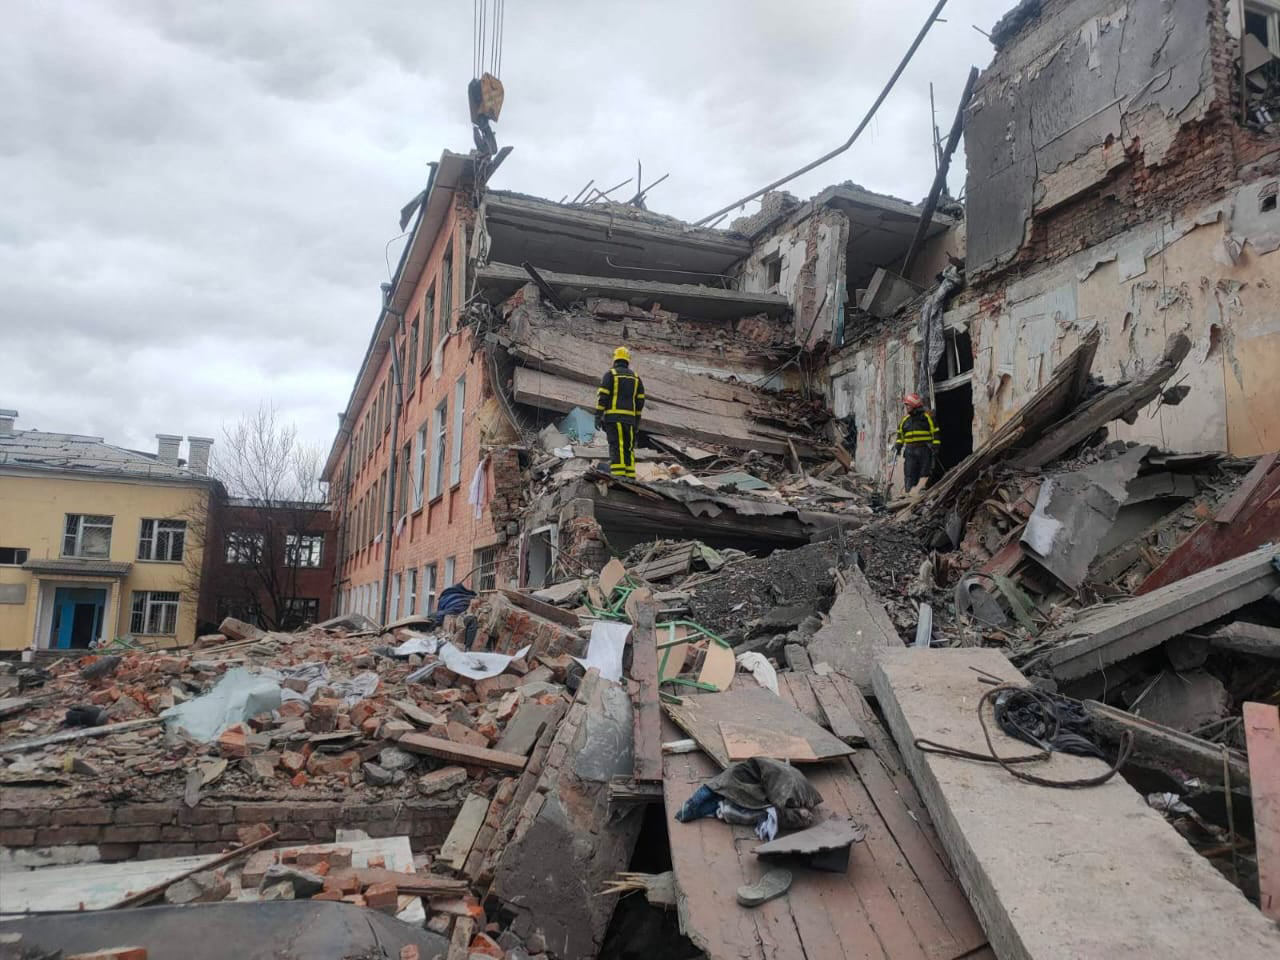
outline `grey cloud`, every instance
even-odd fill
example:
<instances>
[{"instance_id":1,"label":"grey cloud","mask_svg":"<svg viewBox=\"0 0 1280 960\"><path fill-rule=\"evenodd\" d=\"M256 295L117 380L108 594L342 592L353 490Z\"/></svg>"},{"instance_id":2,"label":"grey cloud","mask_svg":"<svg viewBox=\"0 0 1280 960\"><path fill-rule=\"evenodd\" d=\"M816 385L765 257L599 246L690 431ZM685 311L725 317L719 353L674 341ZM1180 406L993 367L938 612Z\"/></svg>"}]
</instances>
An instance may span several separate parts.
<instances>
[{"instance_id":1,"label":"grey cloud","mask_svg":"<svg viewBox=\"0 0 1280 960\"><path fill-rule=\"evenodd\" d=\"M0 51L0 321L7 338L0 405L20 408L22 425L101 434L115 441L148 448L156 431L212 435L268 398L314 442L326 447L367 343L400 206L419 190L440 150L469 148L464 86L471 73L471 5L462 1L349 3L344 0L285 0L249 5L210 0L51 0L7 5ZM640 157L647 181L672 173L649 199L654 209L694 219L843 142L909 42L931 4L797 0L793 2L513 0L508 5L502 76L508 93L498 138L517 147L495 185L556 198L576 192L589 178L609 184L633 176ZM988 27L1012 0L953 0L875 123L851 152L788 187L802 196L844 179L915 200L926 192L933 169L928 144L928 82L935 82L944 129L968 67L990 62L990 45L968 25Z\"/></svg>"}]
</instances>

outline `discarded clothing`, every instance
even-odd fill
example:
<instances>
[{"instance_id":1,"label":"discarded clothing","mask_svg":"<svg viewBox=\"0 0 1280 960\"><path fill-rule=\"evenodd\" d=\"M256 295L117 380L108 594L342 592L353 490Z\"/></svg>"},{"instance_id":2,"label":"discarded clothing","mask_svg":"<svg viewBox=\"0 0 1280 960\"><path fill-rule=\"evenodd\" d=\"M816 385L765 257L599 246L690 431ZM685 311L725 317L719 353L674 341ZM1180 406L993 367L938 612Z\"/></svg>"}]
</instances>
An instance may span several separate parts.
<instances>
[{"instance_id":1,"label":"discarded clothing","mask_svg":"<svg viewBox=\"0 0 1280 960\"><path fill-rule=\"evenodd\" d=\"M466 612L471 602L479 595L459 583L442 590L437 607L436 612L442 614L460 614Z\"/></svg>"},{"instance_id":2,"label":"discarded clothing","mask_svg":"<svg viewBox=\"0 0 1280 960\"><path fill-rule=\"evenodd\" d=\"M479 462L473 475L468 492L468 503L474 506L474 519L480 519L483 514L484 507L487 501L487 472L488 458L486 457Z\"/></svg>"},{"instance_id":3,"label":"discarded clothing","mask_svg":"<svg viewBox=\"0 0 1280 960\"><path fill-rule=\"evenodd\" d=\"M689 822L707 817L715 816L721 801L721 797L705 785L700 787L682 806L675 816L679 822Z\"/></svg>"},{"instance_id":4,"label":"discarded clothing","mask_svg":"<svg viewBox=\"0 0 1280 960\"><path fill-rule=\"evenodd\" d=\"M676 817L682 823L710 816L719 816L722 800L736 808L755 813L755 819L748 821L757 826L765 819L775 833L778 828L799 829L809 826L813 821L813 810L822 803L821 795L798 769L770 758L753 758L731 766L696 791L682 806Z\"/></svg>"},{"instance_id":5,"label":"discarded clothing","mask_svg":"<svg viewBox=\"0 0 1280 960\"><path fill-rule=\"evenodd\" d=\"M776 838L778 830L778 820L776 808L771 806L763 810L749 810L726 800L721 800L716 811L716 818L726 823L753 826L756 835L760 840L768 842Z\"/></svg>"}]
</instances>

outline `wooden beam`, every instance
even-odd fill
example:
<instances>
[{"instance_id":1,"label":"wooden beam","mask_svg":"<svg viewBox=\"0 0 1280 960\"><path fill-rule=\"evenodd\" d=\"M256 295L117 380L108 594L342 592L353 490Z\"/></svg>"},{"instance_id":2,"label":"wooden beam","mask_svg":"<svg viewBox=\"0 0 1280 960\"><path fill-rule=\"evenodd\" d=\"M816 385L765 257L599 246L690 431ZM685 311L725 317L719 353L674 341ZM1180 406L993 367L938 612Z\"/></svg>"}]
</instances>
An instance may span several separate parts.
<instances>
[{"instance_id":1,"label":"wooden beam","mask_svg":"<svg viewBox=\"0 0 1280 960\"><path fill-rule=\"evenodd\" d=\"M1118 743L1127 732L1133 736L1134 756L1153 761L1166 768L1176 768L1217 785L1224 785L1224 754L1222 746L1093 700L1086 700L1082 706L1097 733L1110 742ZM1232 787L1248 787L1249 771L1247 760L1236 751L1228 750L1225 756Z\"/></svg>"},{"instance_id":2,"label":"wooden beam","mask_svg":"<svg viewBox=\"0 0 1280 960\"><path fill-rule=\"evenodd\" d=\"M631 679L640 687L633 700L634 761L633 774L635 781L648 782L661 781L662 775L661 735L661 711L659 699L658 665L656 644L655 621L658 605L651 601L636 604L631 639L632 650Z\"/></svg>"},{"instance_id":3,"label":"wooden beam","mask_svg":"<svg viewBox=\"0 0 1280 960\"><path fill-rule=\"evenodd\" d=\"M527 758L520 755L455 742L418 733L407 733L397 741L397 746L409 751L465 764L472 764L519 772L525 768Z\"/></svg>"},{"instance_id":4,"label":"wooden beam","mask_svg":"<svg viewBox=\"0 0 1280 960\"><path fill-rule=\"evenodd\" d=\"M497 592L514 604L531 613L569 628L575 630L582 624L579 617L572 612L537 599L524 592L500 587Z\"/></svg>"},{"instance_id":5,"label":"wooden beam","mask_svg":"<svg viewBox=\"0 0 1280 960\"><path fill-rule=\"evenodd\" d=\"M89 727L66 731L38 738L0 745L0 754L23 752L56 744L100 737L147 728L164 722L158 717L111 724L97 727Z\"/></svg>"},{"instance_id":6,"label":"wooden beam","mask_svg":"<svg viewBox=\"0 0 1280 960\"><path fill-rule=\"evenodd\" d=\"M1264 915L1274 921L1280 921L1280 712L1275 705L1247 701L1242 708L1252 781L1251 787L1258 866L1260 909Z\"/></svg>"},{"instance_id":7,"label":"wooden beam","mask_svg":"<svg viewBox=\"0 0 1280 960\"><path fill-rule=\"evenodd\" d=\"M1234 522L1241 510L1255 491L1280 459L1280 453L1271 453L1260 457L1254 466L1234 492L1215 514L1213 519L1217 524L1228 524Z\"/></svg>"}]
</instances>

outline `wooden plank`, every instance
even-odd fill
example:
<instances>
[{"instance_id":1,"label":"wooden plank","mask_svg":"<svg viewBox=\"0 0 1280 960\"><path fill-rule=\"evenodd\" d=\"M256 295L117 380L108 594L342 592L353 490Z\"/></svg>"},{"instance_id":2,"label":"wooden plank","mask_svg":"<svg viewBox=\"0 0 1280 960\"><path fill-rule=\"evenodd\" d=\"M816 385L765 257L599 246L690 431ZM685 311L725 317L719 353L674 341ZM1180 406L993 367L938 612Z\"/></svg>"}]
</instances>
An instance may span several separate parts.
<instances>
[{"instance_id":1,"label":"wooden plank","mask_svg":"<svg viewBox=\"0 0 1280 960\"><path fill-rule=\"evenodd\" d=\"M736 673L736 662L732 649L711 639L705 646L704 660L697 681L721 691L728 689L732 683Z\"/></svg>"},{"instance_id":2,"label":"wooden plank","mask_svg":"<svg viewBox=\"0 0 1280 960\"><path fill-rule=\"evenodd\" d=\"M721 722L719 726L726 754L730 762L737 762L759 756L796 763L814 763L819 759L810 743L803 736L731 722Z\"/></svg>"},{"instance_id":3,"label":"wooden plank","mask_svg":"<svg viewBox=\"0 0 1280 960\"><path fill-rule=\"evenodd\" d=\"M473 764L518 772L523 770L527 757L511 753L459 743L419 733L407 733L397 741L397 746L408 751L466 764Z\"/></svg>"},{"instance_id":4,"label":"wooden plank","mask_svg":"<svg viewBox=\"0 0 1280 960\"><path fill-rule=\"evenodd\" d=\"M454 870L460 870L467 858L488 812L490 802L489 798L471 793L464 802L442 846L437 859L449 864Z\"/></svg>"},{"instance_id":5,"label":"wooden plank","mask_svg":"<svg viewBox=\"0 0 1280 960\"><path fill-rule=\"evenodd\" d=\"M1098 734L1110 741L1117 742L1127 733L1133 737L1134 756L1156 762L1169 769L1176 769L1219 785L1223 784L1224 755L1222 746L1092 700L1086 700L1082 705ZM1236 751L1228 749L1226 756L1232 787L1243 788L1248 786L1250 775L1247 760Z\"/></svg>"},{"instance_id":6,"label":"wooden plank","mask_svg":"<svg viewBox=\"0 0 1280 960\"><path fill-rule=\"evenodd\" d=\"M1280 660L1280 629L1263 625L1241 621L1236 621L1219 628L1209 635L1210 644L1217 649Z\"/></svg>"},{"instance_id":7,"label":"wooden plank","mask_svg":"<svg viewBox=\"0 0 1280 960\"><path fill-rule=\"evenodd\" d=\"M826 718L809 683L810 675L793 672L778 673L780 694L811 720L821 726L826 723Z\"/></svg>"},{"instance_id":8,"label":"wooden plank","mask_svg":"<svg viewBox=\"0 0 1280 960\"><path fill-rule=\"evenodd\" d=\"M400 894L415 896L462 896L470 892L466 880L455 879L428 873L421 874L396 871L382 868L356 868L332 870L326 877L340 882L348 878L355 878L363 885L388 882L395 883Z\"/></svg>"},{"instance_id":9,"label":"wooden plank","mask_svg":"<svg viewBox=\"0 0 1280 960\"><path fill-rule=\"evenodd\" d=\"M723 767L728 767L730 760L721 731L721 723L730 723L802 738L806 741L815 759L827 759L850 754L853 749L807 718L798 710L771 692L753 684L744 684L725 692L684 696L679 704L665 703L664 708L674 721Z\"/></svg>"},{"instance_id":10,"label":"wooden plank","mask_svg":"<svg viewBox=\"0 0 1280 960\"><path fill-rule=\"evenodd\" d=\"M1260 486L1267 475L1276 465L1280 457L1280 453L1271 453L1260 457L1238 487L1214 515L1214 522L1221 524L1231 524L1235 520L1250 498Z\"/></svg>"},{"instance_id":11,"label":"wooden plank","mask_svg":"<svg viewBox=\"0 0 1280 960\"><path fill-rule=\"evenodd\" d=\"M630 677L639 687L633 699L634 766L632 775L637 781L650 782L661 780L663 767L661 748L661 709L659 703L658 654L656 647L654 620L658 605L651 601L636 604L631 638L632 656Z\"/></svg>"},{"instance_id":12,"label":"wooden plank","mask_svg":"<svg viewBox=\"0 0 1280 960\"><path fill-rule=\"evenodd\" d=\"M279 832L272 832L266 836L216 857L205 863L193 866L183 873L167 878L156 884L139 892L128 896L106 909L120 909L141 906L163 895L169 886L192 875L219 867L233 862L277 839Z\"/></svg>"},{"instance_id":13,"label":"wooden plank","mask_svg":"<svg viewBox=\"0 0 1280 960\"><path fill-rule=\"evenodd\" d=\"M1046 665L1058 680L1068 680L1090 675L1115 662L1144 651L1230 613L1251 602L1262 599L1280 587L1280 574L1272 563L1280 548L1270 543L1254 551L1185 578L1147 594L1116 603L1087 608L1062 627L1042 634L1041 641L1054 644L1037 662Z\"/></svg>"},{"instance_id":14,"label":"wooden plank","mask_svg":"<svg viewBox=\"0 0 1280 960\"><path fill-rule=\"evenodd\" d=\"M852 746L864 746L868 742L861 725L835 689L835 681L829 677L815 676L809 677L809 684L827 721L827 725L834 735Z\"/></svg>"},{"instance_id":15,"label":"wooden plank","mask_svg":"<svg viewBox=\"0 0 1280 960\"><path fill-rule=\"evenodd\" d=\"M422 727L429 727L437 725L443 725L447 722L447 718L431 714L419 708L416 704L406 700L392 700L391 705L406 719Z\"/></svg>"},{"instance_id":16,"label":"wooden plank","mask_svg":"<svg viewBox=\"0 0 1280 960\"><path fill-rule=\"evenodd\" d=\"M537 599L529 594L519 591L500 587L497 592L508 599L512 603L531 613L543 618L575 630L579 627L581 622L578 616L572 612Z\"/></svg>"},{"instance_id":17,"label":"wooden plank","mask_svg":"<svg viewBox=\"0 0 1280 960\"><path fill-rule=\"evenodd\" d=\"M121 722L98 727L90 727L67 731L32 739L6 743L0 746L0 754L23 752L57 744L107 736L147 728L164 722L159 717Z\"/></svg>"},{"instance_id":18,"label":"wooden plank","mask_svg":"<svg viewBox=\"0 0 1280 960\"><path fill-rule=\"evenodd\" d=\"M1260 907L1263 914L1272 920L1280 921L1280 712L1275 705L1247 702L1242 707L1252 784L1252 800L1258 864Z\"/></svg>"},{"instance_id":19,"label":"wooden plank","mask_svg":"<svg viewBox=\"0 0 1280 960\"><path fill-rule=\"evenodd\" d=\"M599 578L600 588L607 602L611 597L617 586L626 579L626 571L624 566L618 558L612 557L602 569Z\"/></svg>"},{"instance_id":20,"label":"wooden plank","mask_svg":"<svg viewBox=\"0 0 1280 960\"><path fill-rule=\"evenodd\" d=\"M1004 960L1056 960L1063 957L1125 957L1129 960L1165 960L1211 956L1229 942L1233 960L1262 960L1280 952L1280 931L1241 896L1239 890L1187 845L1184 839L1119 776L1089 789L1054 789L1017 780L999 766L921 750L914 745L921 738L984 754L988 751L976 707L985 689L971 667L1025 683L1002 654L989 648L898 650L881 654L874 676L875 689L890 728L996 952ZM1058 754L1035 767L1036 775L1059 781L1095 777L1108 770L1100 759ZM1003 756L1027 755L1029 748L991 726L992 743Z\"/></svg>"}]
</instances>

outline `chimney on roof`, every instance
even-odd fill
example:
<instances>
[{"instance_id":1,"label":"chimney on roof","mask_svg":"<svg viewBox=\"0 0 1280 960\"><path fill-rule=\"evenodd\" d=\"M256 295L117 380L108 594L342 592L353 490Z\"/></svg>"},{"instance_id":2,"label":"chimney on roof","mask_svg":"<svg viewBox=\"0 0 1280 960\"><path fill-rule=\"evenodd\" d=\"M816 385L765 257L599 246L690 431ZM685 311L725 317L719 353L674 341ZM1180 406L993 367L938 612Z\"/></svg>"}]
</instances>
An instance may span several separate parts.
<instances>
[{"instance_id":1,"label":"chimney on roof","mask_svg":"<svg viewBox=\"0 0 1280 960\"><path fill-rule=\"evenodd\" d=\"M215 441L211 438L188 436L188 469L193 473L203 476L208 474L209 460L211 447Z\"/></svg>"},{"instance_id":2,"label":"chimney on roof","mask_svg":"<svg viewBox=\"0 0 1280 960\"><path fill-rule=\"evenodd\" d=\"M14 430L14 424L18 416L18 411L9 409L0 409L0 436L13 434Z\"/></svg>"},{"instance_id":3,"label":"chimney on roof","mask_svg":"<svg viewBox=\"0 0 1280 960\"><path fill-rule=\"evenodd\" d=\"M179 450L182 437L173 435L157 434L156 438L158 442L157 453L158 461L168 466L177 468L179 464Z\"/></svg>"}]
</instances>

